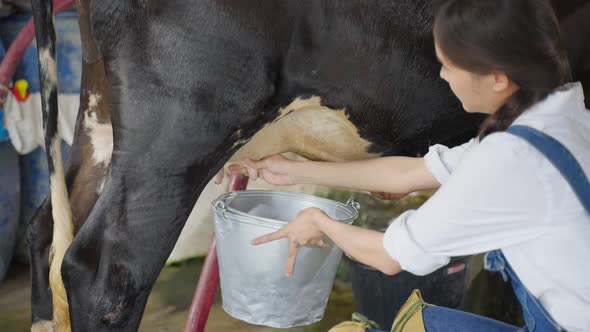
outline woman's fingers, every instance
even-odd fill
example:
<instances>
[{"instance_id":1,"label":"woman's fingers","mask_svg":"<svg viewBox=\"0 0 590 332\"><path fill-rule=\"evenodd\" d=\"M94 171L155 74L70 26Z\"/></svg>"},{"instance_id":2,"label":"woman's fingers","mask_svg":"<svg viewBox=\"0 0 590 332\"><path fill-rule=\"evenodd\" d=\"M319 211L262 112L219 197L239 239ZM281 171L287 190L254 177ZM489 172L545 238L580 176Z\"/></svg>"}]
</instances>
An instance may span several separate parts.
<instances>
[{"instance_id":1,"label":"woman's fingers","mask_svg":"<svg viewBox=\"0 0 590 332\"><path fill-rule=\"evenodd\" d=\"M281 182L275 174L265 169L260 169L258 176L263 179L269 183L278 185L282 184Z\"/></svg>"},{"instance_id":2,"label":"woman's fingers","mask_svg":"<svg viewBox=\"0 0 590 332\"><path fill-rule=\"evenodd\" d=\"M256 169L265 168L265 159L261 159L256 161L248 158L245 161L246 165L250 167L251 168Z\"/></svg>"},{"instance_id":3,"label":"woman's fingers","mask_svg":"<svg viewBox=\"0 0 590 332\"><path fill-rule=\"evenodd\" d=\"M268 171L267 167L269 167L268 162L267 164L266 159L267 158L256 161L252 161L254 160L248 159L246 160L246 164L248 167L249 177L254 180L258 178L262 178L266 181L264 174L272 174L272 173Z\"/></svg>"},{"instance_id":4,"label":"woman's fingers","mask_svg":"<svg viewBox=\"0 0 590 332\"><path fill-rule=\"evenodd\" d=\"M315 244L319 247L326 249L330 247L329 243L328 245L324 240L320 240Z\"/></svg>"},{"instance_id":5,"label":"woman's fingers","mask_svg":"<svg viewBox=\"0 0 590 332\"><path fill-rule=\"evenodd\" d=\"M296 242L292 241L291 243L290 241L289 251L286 264L286 273L287 277L289 277L293 275L295 262L296 258L298 244Z\"/></svg>"},{"instance_id":6,"label":"woman's fingers","mask_svg":"<svg viewBox=\"0 0 590 332\"><path fill-rule=\"evenodd\" d=\"M298 243L295 241L291 241L289 247L289 251L286 264L286 275L289 277L293 275L294 271L294 267L296 259L297 253ZM325 249L330 247L330 245L325 242L326 241L320 239L314 244L317 246Z\"/></svg>"},{"instance_id":7,"label":"woman's fingers","mask_svg":"<svg viewBox=\"0 0 590 332\"><path fill-rule=\"evenodd\" d=\"M252 180L256 180L256 169L252 169L243 165L239 164L232 164L227 167L227 169L230 174L233 173L237 172L246 176L247 176ZM219 182L216 181L217 184L221 183L221 181Z\"/></svg>"},{"instance_id":8,"label":"woman's fingers","mask_svg":"<svg viewBox=\"0 0 590 332\"><path fill-rule=\"evenodd\" d=\"M259 237L251 241L252 246L253 245L258 245L273 241L281 238L285 237L285 233L284 233L283 229L267 234Z\"/></svg>"},{"instance_id":9,"label":"woman's fingers","mask_svg":"<svg viewBox=\"0 0 590 332\"><path fill-rule=\"evenodd\" d=\"M239 163L228 166L228 170L230 173L234 171L239 172L243 174L248 176L252 180L257 180L257 178L262 178L265 180L270 179L272 183L272 181L276 175L274 171L270 170L274 164L273 160L274 161L286 158L279 154L275 154L266 157L259 160L254 160L247 158ZM214 178L215 183L219 184L223 179L223 174L221 170Z\"/></svg>"},{"instance_id":10,"label":"woman's fingers","mask_svg":"<svg viewBox=\"0 0 590 332\"><path fill-rule=\"evenodd\" d=\"M247 169L248 171L248 175L250 179L254 181L258 178L260 174L258 169L248 167Z\"/></svg>"},{"instance_id":11,"label":"woman's fingers","mask_svg":"<svg viewBox=\"0 0 590 332\"><path fill-rule=\"evenodd\" d=\"M218 172L213 178L214 183L218 185L222 183L224 177L224 173L225 171L223 167L222 169L218 171Z\"/></svg>"}]
</instances>

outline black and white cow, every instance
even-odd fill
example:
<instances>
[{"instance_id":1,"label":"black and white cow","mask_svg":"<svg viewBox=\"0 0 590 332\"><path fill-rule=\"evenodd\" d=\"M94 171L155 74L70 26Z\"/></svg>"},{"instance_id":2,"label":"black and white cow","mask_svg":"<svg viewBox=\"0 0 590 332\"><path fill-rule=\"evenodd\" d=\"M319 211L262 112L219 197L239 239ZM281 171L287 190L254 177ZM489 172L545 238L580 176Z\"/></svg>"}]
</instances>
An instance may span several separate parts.
<instances>
[{"instance_id":1,"label":"black and white cow","mask_svg":"<svg viewBox=\"0 0 590 332\"><path fill-rule=\"evenodd\" d=\"M348 160L390 155L415 155L424 153L433 142L454 145L473 137L482 117L466 114L448 87L438 76L439 66L435 58L431 30L432 14L428 0L294 0L270 1L218 0L77 0L84 58L80 108L74 142L64 176L72 206L71 218L57 163L52 169L52 195L40 209L30 227L33 286L33 330L51 329L51 321L55 316L57 331L69 331L68 314L74 331L137 331L148 295L203 187L230 158L256 158L279 152L292 151L315 160ZM56 92L54 38L50 1L33 0L40 60L50 156L56 153L53 143ZM564 27L580 31L566 31L580 79L590 76L589 41L582 39L590 33L590 6L584 1L560 1L560 15L575 18L575 22L564 20ZM53 236L52 286L56 299L52 306L48 259ZM68 295L59 289L59 270Z\"/></svg>"}]
</instances>

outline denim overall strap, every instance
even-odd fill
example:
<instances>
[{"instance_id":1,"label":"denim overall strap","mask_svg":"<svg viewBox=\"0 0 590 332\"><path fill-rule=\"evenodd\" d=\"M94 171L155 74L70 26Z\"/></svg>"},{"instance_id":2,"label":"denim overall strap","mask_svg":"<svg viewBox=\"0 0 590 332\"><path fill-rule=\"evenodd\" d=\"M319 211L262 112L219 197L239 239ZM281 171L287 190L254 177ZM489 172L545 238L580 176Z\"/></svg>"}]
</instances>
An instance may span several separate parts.
<instances>
[{"instance_id":1,"label":"denim overall strap","mask_svg":"<svg viewBox=\"0 0 590 332\"><path fill-rule=\"evenodd\" d=\"M519 125L515 125L508 128L506 132L520 137L524 139L545 155L550 162L557 168L572 188L586 210L590 215L590 183L582 168L570 151L558 141L552 137L536 129L530 127Z\"/></svg>"},{"instance_id":2,"label":"denim overall strap","mask_svg":"<svg viewBox=\"0 0 590 332\"><path fill-rule=\"evenodd\" d=\"M564 331L551 317L542 305L525 286L520 280L504 256L501 250L494 250L487 253L484 258L484 268L489 271L496 272L500 272L505 282L510 279L513 290L521 305L523 316L526 326L518 331L529 332L542 332Z\"/></svg>"},{"instance_id":3,"label":"denim overall strap","mask_svg":"<svg viewBox=\"0 0 590 332\"><path fill-rule=\"evenodd\" d=\"M579 163L567 148L558 141L536 129L526 126L517 125L509 127L506 131L524 139L538 150L556 167L572 188L586 211L590 214L590 183ZM515 293L523 309L523 316L526 322L525 331L558 331L562 330L544 309L542 305L524 286L504 256L501 250L495 250L486 254L484 262L486 270L500 272L505 281L510 279Z\"/></svg>"}]
</instances>

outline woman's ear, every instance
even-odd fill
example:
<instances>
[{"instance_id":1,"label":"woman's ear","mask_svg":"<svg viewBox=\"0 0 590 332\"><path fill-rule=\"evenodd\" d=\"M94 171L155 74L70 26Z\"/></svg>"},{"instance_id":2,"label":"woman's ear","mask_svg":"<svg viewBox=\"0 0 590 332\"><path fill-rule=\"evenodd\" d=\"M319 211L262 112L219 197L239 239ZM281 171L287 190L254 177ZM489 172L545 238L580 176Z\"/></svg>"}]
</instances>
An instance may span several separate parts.
<instances>
[{"instance_id":1,"label":"woman's ear","mask_svg":"<svg viewBox=\"0 0 590 332\"><path fill-rule=\"evenodd\" d=\"M501 93L507 91L511 86L511 81L506 74L498 72L494 72L496 73L492 73L493 79L493 83L492 87L494 91L494 92Z\"/></svg>"}]
</instances>

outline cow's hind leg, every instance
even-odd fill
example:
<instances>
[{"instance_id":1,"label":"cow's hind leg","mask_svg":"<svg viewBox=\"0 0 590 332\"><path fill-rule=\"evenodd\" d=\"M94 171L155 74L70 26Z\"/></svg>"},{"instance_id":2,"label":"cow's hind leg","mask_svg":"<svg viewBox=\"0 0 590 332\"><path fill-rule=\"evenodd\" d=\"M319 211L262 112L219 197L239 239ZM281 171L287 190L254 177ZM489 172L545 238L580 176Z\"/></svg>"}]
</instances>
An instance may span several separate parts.
<instances>
[{"instance_id":1,"label":"cow's hind leg","mask_svg":"<svg viewBox=\"0 0 590 332\"><path fill-rule=\"evenodd\" d=\"M72 215L75 233L79 229L90 213L103 187L110 164L110 158L112 151L112 131L110 123L110 113L107 107L109 97L105 92L106 78L104 65L91 33L88 0L76 1L78 11L83 57L80 104L74 138L66 168L66 183L72 207ZM33 331L45 331L53 329L52 314L52 295L49 283L49 253L52 239L53 225L50 200L46 199L30 222L28 232L29 247L31 260L32 294L31 300Z\"/></svg>"},{"instance_id":2,"label":"cow's hind leg","mask_svg":"<svg viewBox=\"0 0 590 332\"><path fill-rule=\"evenodd\" d=\"M27 236L29 243L29 247L31 270L31 277L32 287L31 292L32 331L36 332L51 331L53 326L52 319L52 296L49 284L49 250L51 245L53 224L49 199L46 199L33 217L29 225Z\"/></svg>"},{"instance_id":3,"label":"cow's hind leg","mask_svg":"<svg viewBox=\"0 0 590 332\"><path fill-rule=\"evenodd\" d=\"M94 94L82 93L81 99L83 111L79 117L76 133L66 168L66 182L72 207L72 216L76 233L90 213L103 187L110 164L110 152L112 148L112 134L110 130L110 119L106 113L100 114L88 111L92 109L87 106L91 98L96 98ZM47 197L30 222L27 234L31 264L32 297L31 298L33 331L44 331L51 325L52 315L52 295L49 285L49 253L51 245L53 228L53 221L51 213L51 202ZM100 149L101 153L109 156L107 160L97 163L93 156L96 149ZM96 132L95 128L101 122L103 127L101 131Z\"/></svg>"}]
</instances>

